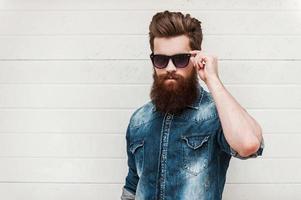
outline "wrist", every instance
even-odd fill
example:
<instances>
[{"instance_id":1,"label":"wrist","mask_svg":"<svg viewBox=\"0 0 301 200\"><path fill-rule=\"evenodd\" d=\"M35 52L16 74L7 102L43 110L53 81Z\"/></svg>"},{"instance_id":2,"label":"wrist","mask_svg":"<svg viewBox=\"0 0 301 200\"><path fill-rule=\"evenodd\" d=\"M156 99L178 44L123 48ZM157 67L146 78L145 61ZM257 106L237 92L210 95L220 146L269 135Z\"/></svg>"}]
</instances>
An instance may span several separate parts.
<instances>
[{"instance_id":1,"label":"wrist","mask_svg":"<svg viewBox=\"0 0 301 200\"><path fill-rule=\"evenodd\" d=\"M221 82L218 76L214 75L214 76L209 77L206 82L206 84L208 87L208 89L213 87L217 85L220 85L221 83Z\"/></svg>"}]
</instances>

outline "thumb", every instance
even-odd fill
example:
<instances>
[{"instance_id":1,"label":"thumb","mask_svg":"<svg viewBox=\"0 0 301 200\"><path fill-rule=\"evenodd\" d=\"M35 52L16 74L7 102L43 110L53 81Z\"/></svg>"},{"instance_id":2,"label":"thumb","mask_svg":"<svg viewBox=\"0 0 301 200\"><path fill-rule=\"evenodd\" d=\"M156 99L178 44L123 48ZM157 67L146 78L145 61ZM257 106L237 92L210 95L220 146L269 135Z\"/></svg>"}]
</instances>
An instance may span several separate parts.
<instances>
[{"instance_id":1,"label":"thumb","mask_svg":"<svg viewBox=\"0 0 301 200\"><path fill-rule=\"evenodd\" d=\"M194 55L197 55L195 54L202 52L199 50L193 50L188 52Z\"/></svg>"}]
</instances>

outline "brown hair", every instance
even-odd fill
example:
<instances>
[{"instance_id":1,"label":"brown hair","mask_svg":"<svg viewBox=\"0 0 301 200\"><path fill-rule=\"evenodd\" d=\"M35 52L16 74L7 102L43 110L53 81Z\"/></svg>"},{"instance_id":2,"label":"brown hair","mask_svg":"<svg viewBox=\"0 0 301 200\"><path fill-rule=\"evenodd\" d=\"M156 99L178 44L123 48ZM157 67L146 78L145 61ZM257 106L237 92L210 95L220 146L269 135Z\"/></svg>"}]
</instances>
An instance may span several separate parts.
<instances>
[{"instance_id":1,"label":"brown hair","mask_svg":"<svg viewBox=\"0 0 301 200\"><path fill-rule=\"evenodd\" d=\"M172 12L165 10L166 11L156 13L153 17L151 22L149 26L149 38L150 46L152 53L154 50L154 37L169 37L183 35L183 34L189 37L190 43L190 48L193 50L201 50L201 45L203 37L201 26L201 22L197 19L190 16L190 14L186 14L185 16L180 12Z\"/></svg>"}]
</instances>

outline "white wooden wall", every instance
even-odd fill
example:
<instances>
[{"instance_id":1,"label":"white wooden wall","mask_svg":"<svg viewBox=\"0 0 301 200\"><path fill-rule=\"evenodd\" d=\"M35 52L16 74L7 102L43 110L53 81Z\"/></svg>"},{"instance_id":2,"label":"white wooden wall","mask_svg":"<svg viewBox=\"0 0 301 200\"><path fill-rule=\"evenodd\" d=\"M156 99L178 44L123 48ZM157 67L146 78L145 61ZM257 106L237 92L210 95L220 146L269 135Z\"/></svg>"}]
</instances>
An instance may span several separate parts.
<instances>
[{"instance_id":1,"label":"white wooden wall","mask_svg":"<svg viewBox=\"0 0 301 200\"><path fill-rule=\"evenodd\" d=\"M224 194L224 200L296 200L301 198L301 65L301 1L297 0L220 0L152 1L130 0L116 1L104 0L0 0L0 200L108 200L119 199L127 170L125 148L125 130L130 116L135 109L147 101L152 78L151 64L149 60L148 28L151 18L157 11L170 10L187 12L201 20L204 32L204 50L219 57L219 74L226 87L233 95L263 127L266 145L263 157L244 161L232 158Z\"/></svg>"}]
</instances>

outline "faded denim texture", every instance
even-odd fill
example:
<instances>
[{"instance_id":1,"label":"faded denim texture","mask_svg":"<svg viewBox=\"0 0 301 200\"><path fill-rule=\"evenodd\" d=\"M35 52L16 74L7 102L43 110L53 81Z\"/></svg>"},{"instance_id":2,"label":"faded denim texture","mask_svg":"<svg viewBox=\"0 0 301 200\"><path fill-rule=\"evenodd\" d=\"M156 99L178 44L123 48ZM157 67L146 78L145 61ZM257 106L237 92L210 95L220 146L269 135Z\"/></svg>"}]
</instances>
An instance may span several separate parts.
<instances>
[{"instance_id":1,"label":"faded denim texture","mask_svg":"<svg viewBox=\"0 0 301 200\"><path fill-rule=\"evenodd\" d=\"M151 101L136 110L131 117L126 134L128 165L128 172L122 192L121 199L156 200L221 200L226 178L226 174L231 156L243 159L254 158L262 154L264 146L264 141L262 141L261 146L256 153L248 157L242 157L233 149L229 145L225 139L215 104L213 98L210 93L205 90L199 85L199 94L197 100L191 105L187 106L183 113L176 115L168 113L161 113L157 111Z\"/></svg>"}]
</instances>

